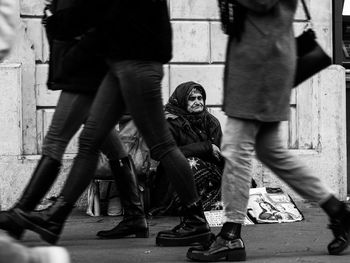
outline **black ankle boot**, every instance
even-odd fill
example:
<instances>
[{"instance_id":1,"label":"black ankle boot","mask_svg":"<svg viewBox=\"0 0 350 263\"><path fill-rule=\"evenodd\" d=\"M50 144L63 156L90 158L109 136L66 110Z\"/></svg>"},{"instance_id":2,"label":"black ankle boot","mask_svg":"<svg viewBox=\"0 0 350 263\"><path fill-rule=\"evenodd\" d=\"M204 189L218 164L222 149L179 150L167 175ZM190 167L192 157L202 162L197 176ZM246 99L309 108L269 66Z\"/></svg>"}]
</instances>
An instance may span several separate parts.
<instances>
[{"instance_id":1,"label":"black ankle boot","mask_svg":"<svg viewBox=\"0 0 350 263\"><path fill-rule=\"evenodd\" d=\"M42 239L47 242L51 244L55 244L58 240L62 231L66 218L68 217L74 206L64 201L64 197L60 196L52 206L47 209L43 211L27 212L19 208L14 209L16 223L39 234Z\"/></svg>"},{"instance_id":2,"label":"black ankle boot","mask_svg":"<svg viewBox=\"0 0 350 263\"><path fill-rule=\"evenodd\" d=\"M128 156L116 162L114 161L110 161L110 166L120 193L121 201L124 212L124 216L122 221L117 226L110 230L97 232L97 236L101 238L115 239L119 238L135 236L135 237L146 238L149 236L149 230L144 211L141 199L141 196L133 162L130 156Z\"/></svg>"},{"instance_id":3,"label":"black ankle boot","mask_svg":"<svg viewBox=\"0 0 350 263\"><path fill-rule=\"evenodd\" d=\"M241 237L241 224L226 222L223 226L219 234L207 244L200 247L194 247L189 249L186 257L194 261L245 261L246 257L245 246Z\"/></svg>"},{"instance_id":4,"label":"black ankle boot","mask_svg":"<svg viewBox=\"0 0 350 263\"><path fill-rule=\"evenodd\" d=\"M329 254L333 255L337 255L344 251L349 245L350 233L350 211L349 207L346 206L344 203L339 213L333 217L330 218L330 222L329 227L332 231L334 236L334 239L330 242L328 246L328 250Z\"/></svg>"},{"instance_id":5,"label":"black ankle boot","mask_svg":"<svg viewBox=\"0 0 350 263\"><path fill-rule=\"evenodd\" d=\"M159 232L156 238L156 244L159 246L186 246L196 244L201 244L206 243L214 236L211 232L208 224L205 217L201 203L197 201L197 203L189 207L184 207L184 217L180 224L171 230L163 231Z\"/></svg>"},{"instance_id":6,"label":"black ankle boot","mask_svg":"<svg viewBox=\"0 0 350 263\"><path fill-rule=\"evenodd\" d=\"M13 211L14 208L18 208L24 211L32 211L40 201L45 195L50 188L57 177L60 169L61 163L58 161L46 156L42 156L34 171L30 180L23 192L22 195L12 209L5 211L0 212L0 228L8 232L8 234L17 239L19 239L23 236L24 230L19 224L17 224L15 219L16 215Z\"/></svg>"},{"instance_id":7,"label":"black ankle boot","mask_svg":"<svg viewBox=\"0 0 350 263\"><path fill-rule=\"evenodd\" d=\"M215 262L220 261L246 261L246 254L244 242L241 238L236 238L228 240L223 238L221 235L217 235L209 245L205 246L189 248L187 254L187 258L194 261L207 261L205 262L211 261Z\"/></svg>"}]
</instances>

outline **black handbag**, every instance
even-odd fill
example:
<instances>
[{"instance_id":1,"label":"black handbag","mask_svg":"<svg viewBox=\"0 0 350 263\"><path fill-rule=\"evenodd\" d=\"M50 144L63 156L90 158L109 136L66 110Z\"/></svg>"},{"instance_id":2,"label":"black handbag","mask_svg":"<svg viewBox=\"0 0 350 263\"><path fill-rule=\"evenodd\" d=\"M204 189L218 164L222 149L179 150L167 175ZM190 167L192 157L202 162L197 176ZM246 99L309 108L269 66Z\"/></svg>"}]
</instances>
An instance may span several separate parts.
<instances>
[{"instance_id":1,"label":"black handbag","mask_svg":"<svg viewBox=\"0 0 350 263\"><path fill-rule=\"evenodd\" d=\"M294 87L298 86L301 83L332 64L332 60L325 52L321 47L316 40L316 34L312 28L307 28L300 36L296 37L297 58L296 67L296 71L294 83ZM308 21L311 26L311 17L308 9L304 0L302 0L303 7Z\"/></svg>"}]
</instances>

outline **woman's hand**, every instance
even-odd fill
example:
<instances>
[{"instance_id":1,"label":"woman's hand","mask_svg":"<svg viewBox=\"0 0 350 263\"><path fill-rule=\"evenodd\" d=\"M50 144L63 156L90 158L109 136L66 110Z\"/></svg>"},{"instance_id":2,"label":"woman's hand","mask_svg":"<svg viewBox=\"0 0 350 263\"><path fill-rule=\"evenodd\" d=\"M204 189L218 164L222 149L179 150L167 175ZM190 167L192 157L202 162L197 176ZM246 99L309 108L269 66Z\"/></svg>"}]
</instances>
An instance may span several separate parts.
<instances>
[{"instance_id":1,"label":"woman's hand","mask_svg":"<svg viewBox=\"0 0 350 263\"><path fill-rule=\"evenodd\" d=\"M212 148L214 157L219 161L220 161L221 157L221 152L219 148L219 147L214 144L212 144Z\"/></svg>"}]
</instances>

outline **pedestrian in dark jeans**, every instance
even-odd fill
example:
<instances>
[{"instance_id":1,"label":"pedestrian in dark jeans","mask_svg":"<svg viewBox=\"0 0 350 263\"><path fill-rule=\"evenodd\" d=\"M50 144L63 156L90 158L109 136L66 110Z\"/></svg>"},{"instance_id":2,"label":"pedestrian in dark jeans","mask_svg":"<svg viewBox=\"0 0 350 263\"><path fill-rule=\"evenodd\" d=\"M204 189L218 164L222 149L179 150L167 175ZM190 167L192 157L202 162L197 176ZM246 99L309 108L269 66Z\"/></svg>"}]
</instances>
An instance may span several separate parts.
<instances>
[{"instance_id":1,"label":"pedestrian in dark jeans","mask_svg":"<svg viewBox=\"0 0 350 263\"><path fill-rule=\"evenodd\" d=\"M40 234L43 239L51 243L57 242L65 222L71 211L74 204L88 185L95 169L98 157L98 149L127 108L137 127L150 149L152 158L161 162L184 205L184 220L172 230L159 232L156 241L158 245L187 245L197 242L205 242L210 239L211 233L203 212L202 206L196 190L192 173L186 159L178 148L166 124L163 111L161 88L161 82L163 75L163 64L170 61L172 54L172 36L168 10L167 1L161 0L136 0L134 1L86 1L78 8L72 9L70 13L65 13L55 21L47 21L48 27L50 23L62 25L69 23L67 27L63 26L62 32L75 34L79 31L95 26L100 44L100 54L105 57L109 67L109 71L101 84L80 137L79 144L79 151L59 198L51 208L44 213L29 213L20 209L14 210L20 219L19 224Z\"/></svg>"},{"instance_id":2,"label":"pedestrian in dark jeans","mask_svg":"<svg viewBox=\"0 0 350 263\"><path fill-rule=\"evenodd\" d=\"M0 229L0 262L13 263L54 263L52 262L70 263L70 257L68 252L65 248L59 247L35 247L31 248L21 245L2 231ZM9 53L12 47L17 31L17 27L19 19L18 10L19 8L18 1L6 0L0 1L0 63L4 60Z\"/></svg>"},{"instance_id":3,"label":"pedestrian in dark jeans","mask_svg":"<svg viewBox=\"0 0 350 263\"><path fill-rule=\"evenodd\" d=\"M48 83L48 88L54 90L62 90L52 121L42 147L42 156L30 180L16 204L10 210L0 212L0 228L5 230L15 238L20 239L24 232L24 227L17 223L17 215L13 209L17 209L29 213L34 210L51 187L59 174L62 158L67 145L86 119L98 87L107 72L107 66L103 59L96 56L95 32L91 30L87 34L81 35L78 40L71 37L54 36L48 31L48 38L50 46L50 59ZM109 159L109 164L118 184L123 185L120 189L121 199L124 210L124 218L117 226L114 231L114 237L118 238L133 235L141 237L148 237L148 227L142 203L137 180L132 161L125 150L116 130L112 129L105 139L101 149ZM59 10L75 5L78 1L58 0L51 3L44 12L55 14ZM48 18L44 17L45 24ZM92 177L95 171L91 171Z\"/></svg>"},{"instance_id":4,"label":"pedestrian in dark jeans","mask_svg":"<svg viewBox=\"0 0 350 263\"><path fill-rule=\"evenodd\" d=\"M246 259L245 245L241 237L241 226L245 219L249 195L250 182L252 173L252 157L254 150L258 159L268 167L279 177L306 199L317 201L329 217L331 222L330 227L333 231L335 238L328 246L329 254L339 254L348 246L350 226L350 212L346 205L337 199L315 174L285 147L280 132L281 122L289 119L289 104L291 90L293 86L296 62L295 38L293 28L294 17L298 2L297 0L237 0L233 9L228 12L236 15L228 41L224 88L224 103L223 108L228 117L222 143L222 154L225 158L225 166L222 185L222 198L224 205L225 222L220 232L209 246L197 248L190 248L187 254L188 258L197 261L242 261ZM224 27L228 28L229 23L224 23ZM222 9L224 17L228 17Z\"/></svg>"}]
</instances>

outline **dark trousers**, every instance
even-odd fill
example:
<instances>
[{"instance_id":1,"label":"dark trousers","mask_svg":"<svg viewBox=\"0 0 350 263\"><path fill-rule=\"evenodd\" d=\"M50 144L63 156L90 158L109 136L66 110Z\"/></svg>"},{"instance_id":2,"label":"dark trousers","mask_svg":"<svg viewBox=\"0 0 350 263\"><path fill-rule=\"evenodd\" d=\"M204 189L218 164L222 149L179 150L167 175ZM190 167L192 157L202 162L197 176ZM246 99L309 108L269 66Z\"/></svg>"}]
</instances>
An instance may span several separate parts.
<instances>
[{"instance_id":1,"label":"dark trousers","mask_svg":"<svg viewBox=\"0 0 350 263\"><path fill-rule=\"evenodd\" d=\"M64 91L62 91L48 131L45 137L42 149L42 154L50 157L58 161L61 161L69 142L82 125L87 118L91 106L94 99L94 95L90 95L79 93L75 93ZM116 130L114 128L107 136L101 147L101 151L106 154L109 159L119 159L128 156L126 152Z\"/></svg>"}]
</instances>

